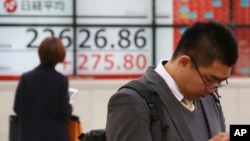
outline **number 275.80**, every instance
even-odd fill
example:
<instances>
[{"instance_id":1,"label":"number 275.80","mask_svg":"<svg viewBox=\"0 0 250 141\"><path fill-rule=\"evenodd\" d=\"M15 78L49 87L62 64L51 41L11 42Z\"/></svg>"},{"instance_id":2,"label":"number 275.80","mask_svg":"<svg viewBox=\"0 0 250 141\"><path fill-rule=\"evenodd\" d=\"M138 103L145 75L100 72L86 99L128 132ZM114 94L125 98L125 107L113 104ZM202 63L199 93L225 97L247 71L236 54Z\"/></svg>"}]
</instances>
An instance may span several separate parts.
<instances>
[{"instance_id":1,"label":"number 275.80","mask_svg":"<svg viewBox=\"0 0 250 141\"><path fill-rule=\"evenodd\" d=\"M114 54L110 53L111 54L79 54L78 57L78 62L80 62L79 66L78 64L78 69L81 70L97 70L97 68L103 70L101 69L108 70L132 70L130 69L142 70L146 68L147 64L147 58L145 54L124 54L121 59L121 61L119 61L116 59L114 59ZM104 66L101 65L105 64L104 65ZM103 67L105 68L100 68Z\"/></svg>"}]
</instances>

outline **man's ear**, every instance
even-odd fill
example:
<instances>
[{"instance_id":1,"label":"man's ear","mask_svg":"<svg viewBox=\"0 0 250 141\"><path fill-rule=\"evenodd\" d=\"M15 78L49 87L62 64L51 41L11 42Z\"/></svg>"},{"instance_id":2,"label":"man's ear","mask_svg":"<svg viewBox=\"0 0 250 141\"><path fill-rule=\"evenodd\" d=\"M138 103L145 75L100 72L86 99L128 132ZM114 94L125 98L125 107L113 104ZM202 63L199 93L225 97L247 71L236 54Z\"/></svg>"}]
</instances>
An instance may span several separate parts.
<instances>
[{"instance_id":1,"label":"man's ear","mask_svg":"<svg viewBox=\"0 0 250 141\"><path fill-rule=\"evenodd\" d=\"M191 66L191 58L190 57L186 55L183 55L179 57L178 60L178 64L179 68L186 68Z\"/></svg>"}]
</instances>

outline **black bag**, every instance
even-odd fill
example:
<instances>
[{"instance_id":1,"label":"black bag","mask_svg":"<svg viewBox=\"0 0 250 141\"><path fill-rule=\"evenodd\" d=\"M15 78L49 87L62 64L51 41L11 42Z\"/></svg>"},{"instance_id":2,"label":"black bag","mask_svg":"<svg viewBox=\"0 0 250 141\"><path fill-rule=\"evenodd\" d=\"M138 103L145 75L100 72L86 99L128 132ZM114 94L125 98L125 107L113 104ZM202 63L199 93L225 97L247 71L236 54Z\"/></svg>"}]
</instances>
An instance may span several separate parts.
<instances>
[{"instance_id":1,"label":"black bag","mask_svg":"<svg viewBox=\"0 0 250 141\"><path fill-rule=\"evenodd\" d=\"M19 124L19 119L17 115L10 115L9 118L9 141L18 141L19 130L19 126L18 128Z\"/></svg>"},{"instance_id":2,"label":"black bag","mask_svg":"<svg viewBox=\"0 0 250 141\"><path fill-rule=\"evenodd\" d=\"M118 91L124 88L127 88L135 90L139 95L147 101L147 104L150 110L151 122L151 129L152 137L154 141L167 141L166 138L166 133L168 126L168 124L167 124L164 116L160 98L159 99L159 95L156 92L152 90L150 86L147 86L140 81L138 80L132 80L118 89ZM78 137L79 141L106 141L106 134L105 129L94 129L96 130L92 130L86 133L80 133L82 134ZM154 130L160 128L162 128L161 132L155 132L160 130Z\"/></svg>"},{"instance_id":3,"label":"black bag","mask_svg":"<svg viewBox=\"0 0 250 141\"><path fill-rule=\"evenodd\" d=\"M106 134L105 129L94 129L96 130L92 130L86 133L83 133L78 137L79 141L106 141Z\"/></svg>"}]
</instances>

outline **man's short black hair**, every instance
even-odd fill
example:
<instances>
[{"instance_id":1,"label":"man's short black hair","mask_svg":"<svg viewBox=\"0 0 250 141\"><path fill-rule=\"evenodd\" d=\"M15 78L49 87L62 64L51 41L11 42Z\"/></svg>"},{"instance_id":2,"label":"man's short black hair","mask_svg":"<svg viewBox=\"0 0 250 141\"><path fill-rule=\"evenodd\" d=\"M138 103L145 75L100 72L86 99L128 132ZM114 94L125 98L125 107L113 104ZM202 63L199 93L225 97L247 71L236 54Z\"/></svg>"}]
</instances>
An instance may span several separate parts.
<instances>
[{"instance_id":1,"label":"man's short black hair","mask_svg":"<svg viewBox=\"0 0 250 141\"><path fill-rule=\"evenodd\" d=\"M232 66L237 62L238 56L238 48L236 39L231 29L227 26L215 21L210 21L204 22L198 21L186 29L186 30L182 36L172 57L172 60L176 59L178 56L183 55L187 55L194 59L198 65L199 66L203 66L207 67L211 65L216 60L220 61L221 63L226 65L228 66Z\"/></svg>"}]
</instances>

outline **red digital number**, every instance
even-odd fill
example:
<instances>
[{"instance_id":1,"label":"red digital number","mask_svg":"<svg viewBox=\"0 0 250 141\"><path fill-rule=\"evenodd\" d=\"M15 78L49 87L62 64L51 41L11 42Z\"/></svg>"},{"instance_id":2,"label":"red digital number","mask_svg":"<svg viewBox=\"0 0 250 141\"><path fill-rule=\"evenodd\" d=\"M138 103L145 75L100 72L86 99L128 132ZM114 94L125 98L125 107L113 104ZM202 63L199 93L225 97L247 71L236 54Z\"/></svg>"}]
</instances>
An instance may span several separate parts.
<instances>
[{"instance_id":1,"label":"red digital number","mask_svg":"<svg viewBox=\"0 0 250 141\"><path fill-rule=\"evenodd\" d=\"M120 68L119 63L118 61L116 65L115 64L113 57L114 57L114 54L92 54L88 56L87 54L79 54L79 61L81 57L82 59L80 64L78 67L79 70L89 70L87 69L95 70L101 66L99 65L104 63L104 68L102 69L109 71L107 70L111 70L115 69L115 65L119 71ZM128 70L135 69L142 70L146 68L147 64L147 59L145 54L135 54L137 55L131 54L126 54L123 56L122 67L121 69ZM94 59L93 65L91 64L87 64L88 60L92 60ZM119 66L116 66L117 64Z\"/></svg>"},{"instance_id":2,"label":"red digital number","mask_svg":"<svg viewBox=\"0 0 250 141\"><path fill-rule=\"evenodd\" d=\"M101 62L102 59L104 58L105 67L104 68L105 70L109 70L113 69L114 65L113 58L112 60L113 54L103 54L105 55L97 54L91 54L88 58L87 54L79 54L79 58L82 58L80 65L78 67L79 70L88 70L88 68L91 68L92 70L96 70ZM94 59L94 61L93 66L88 66L87 63L89 59Z\"/></svg>"},{"instance_id":3,"label":"red digital number","mask_svg":"<svg viewBox=\"0 0 250 141\"><path fill-rule=\"evenodd\" d=\"M114 66L114 63L112 58L113 56L113 54L105 54L105 58L104 56L105 60L104 60L106 65L107 64L109 64L105 66L105 70L112 70Z\"/></svg>"},{"instance_id":4,"label":"red digital number","mask_svg":"<svg viewBox=\"0 0 250 141\"><path fill-rule=\"evenodd\" d=\"M146 68L147 64L147 59L145 55L146 54L138 54L136 57L136 65L139 70L142 70Z\"/></svg>"},{"instance_id":5,"label":"red digital number","mask_svg":"<svg viewBox=\"0 0 250 141\"><path fill-rule=\"evenodd\" d=\"M96 69L99 63L101 58L101 54L93 54L92 53L91 58L95 58L94 64L92 68L94 71Z\"/></svg>"},{"instance_id":6,"label":"red digital number","mask_svg":"<svg viewBox=\"0 0 250 141\"><path fill-rule=\"evenodd\" d=\"M123 60L124 58L124 63L123 65L124 69L129 70L133 69L135 67L140 70L145 69L145 68L147 64L147 60L145 54L139 54L134 56L131 54L125 54Z\"/></svg>"},{"instance_id":7,"label":"red digital number","mask_svg":"<svg viewBox=\"0 0 250 141\"><path fill-rule=\"evenodd\" d=\"M87 70L87 66L86 65L88 58L86 54L79 54L79 58L84 58L81 60L83 60L80 64L78 68L80 70Z\"/></svg>"}]
</instances>

